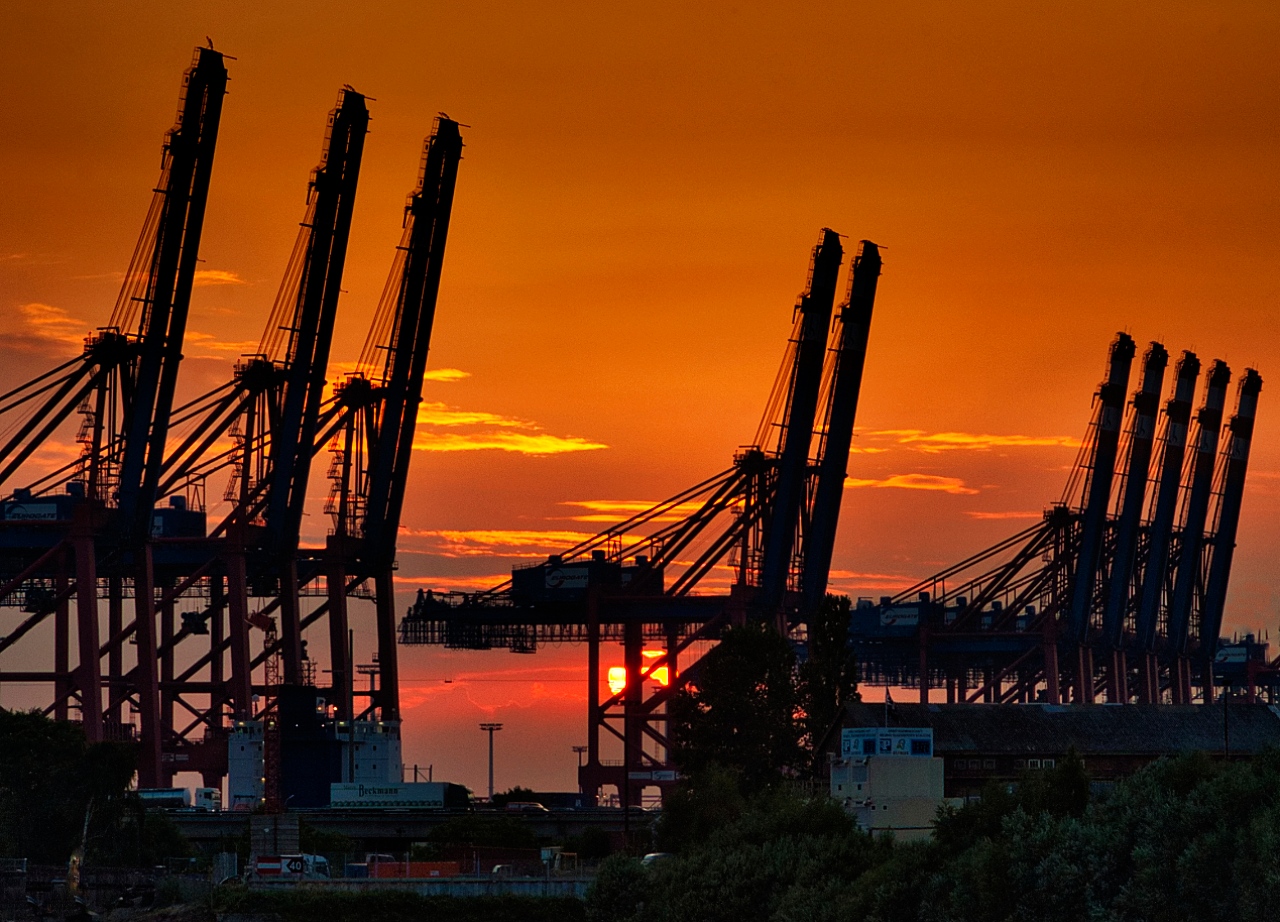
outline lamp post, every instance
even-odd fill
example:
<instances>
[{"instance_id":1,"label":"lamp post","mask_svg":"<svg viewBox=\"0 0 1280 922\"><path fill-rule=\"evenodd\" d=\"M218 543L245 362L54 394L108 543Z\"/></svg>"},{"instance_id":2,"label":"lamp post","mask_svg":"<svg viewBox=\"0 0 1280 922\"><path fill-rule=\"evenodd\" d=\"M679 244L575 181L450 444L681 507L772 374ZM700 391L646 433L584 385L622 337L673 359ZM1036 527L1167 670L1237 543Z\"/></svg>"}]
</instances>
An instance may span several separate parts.
<instances>
[{"instance_id":1,"label":"lamp post","mask_svg":"<svg viewBox=\"0 0 1280 922\"><path fill-rule=\"evenodd\" d=\"M588 750L588 746L572 746L572 750L578 755L578 764L579 768L583 767L583 756Z\"/></svg>"},{"instance_id":2,"label":"lamp post","mask_svg":"<svg viewBox=\"0 0 1280 922\"><path fill-rule=\"evenodd\" d=\"M494 791L494 733L503 729L503 723L480 723L480 729L488 733L489 739L488 786L488 794L490 802L492 802Z\"/></svg>"}]
</instances>

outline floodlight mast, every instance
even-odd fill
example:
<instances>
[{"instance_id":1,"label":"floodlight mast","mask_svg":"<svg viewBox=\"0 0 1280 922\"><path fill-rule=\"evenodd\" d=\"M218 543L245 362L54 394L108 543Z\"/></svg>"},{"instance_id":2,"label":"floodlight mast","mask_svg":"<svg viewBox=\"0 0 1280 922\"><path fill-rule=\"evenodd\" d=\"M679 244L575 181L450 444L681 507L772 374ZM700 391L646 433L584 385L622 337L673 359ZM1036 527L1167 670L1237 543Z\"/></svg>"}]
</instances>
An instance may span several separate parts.
<instances>
[{"instance_id":1,"label":"floodlight mast","mask_svg":"<svg viewBox=\"0 0 1280 922\"><path fill-rule=\"evenodd\" d=\"M503 729L503 723L480 723L480 729L488 733L488 743L489 747L488 760L488 796L491 803L494 795L494 733Z\"/></svg>"}]
</instances>

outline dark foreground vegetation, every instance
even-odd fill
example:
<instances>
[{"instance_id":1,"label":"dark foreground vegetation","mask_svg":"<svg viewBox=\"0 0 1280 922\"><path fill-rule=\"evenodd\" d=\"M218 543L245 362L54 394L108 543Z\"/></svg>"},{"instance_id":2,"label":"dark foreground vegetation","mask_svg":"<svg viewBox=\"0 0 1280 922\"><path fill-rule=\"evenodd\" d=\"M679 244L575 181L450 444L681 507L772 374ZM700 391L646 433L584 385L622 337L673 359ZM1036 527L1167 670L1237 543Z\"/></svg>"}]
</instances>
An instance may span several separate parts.
<instances>
[{"instance_id":1,"label":"dark foreground vegetation","mask_svg":"<svg viewBox=\"0 0 1280 922\"><path fill-rule=\"evenodd\" d=\"M100 866L149 867L166 859L187 856L187 844L175 827L162 813L150 811L129 788L135 771L134 747L120 743L88 744L79 725L51 720L37 713L0 710L0 858L25 858L37 864L66 864L74 851L82 850L87 861Z\"/></svg>"},{"instance_id":2,"label":"dark foreground vegetation","mask_svg":"<svg viewBox=\"0 0 1280 922\"><path fill-rule=\"evenodd\" d=\"M941 813L933 839L908 845L873 839L858 830L838 806L823 798L807 799L780 786L743 797L734 773L711 771L695 779L658 825L658 846L676 854L644 866L638 859L615 856L605 861L587 903L588 918L597 922L701 922L867 920L1079 922L1083 920L1225 920L1280 920L1280 753L1272 752L1250 763L1220 765L1199 754L1159 762L1108 791L1093 793L1078 759L1012 786L992 786L981 801Z\"/></svg>"},{"instance_id":3,"label":"dark foreground vegetation","mask_svg":"<svg viewBox=\"0 0 1280 922\"><path fill-rule=\"evenodd\" d=\"M235 888L223 888L216 895L216 908L219 913L278 914L283 922L581 922L585 917L582 901L574 898L507 896L455 898L446 896L426 897L404 892L325 893L303 888L288 892L258 892Z\"/></svg>"}]
</instances>

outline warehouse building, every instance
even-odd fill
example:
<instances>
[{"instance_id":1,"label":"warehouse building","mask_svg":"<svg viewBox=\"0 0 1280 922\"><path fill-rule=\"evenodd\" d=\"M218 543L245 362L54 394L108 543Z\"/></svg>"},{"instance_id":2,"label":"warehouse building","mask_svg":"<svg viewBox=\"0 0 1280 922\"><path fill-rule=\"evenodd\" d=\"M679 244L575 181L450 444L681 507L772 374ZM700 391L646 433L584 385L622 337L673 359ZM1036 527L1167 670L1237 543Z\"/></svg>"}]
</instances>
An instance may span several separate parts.
<instances>
[{"instance_id":1,"label":"warehouse building","mask_svg":"<svg viewBox=\"0 0 1280 922\"><path fill-rule=\"evenodd\" d=\"M1114 783L1160 758L1197 750L1218 758L1247 759L1268 748L1280 748L1280 707L1233 702L1209 706L1197 705L896 704L858 703L847 705L840 720L829 730L819 746L834 774L849 771L850 740L876 728L930 735L930 757L941 761L943 798L977 797L989 781L1015 782L1027 772L1052 768L1072 750L1079 755L1094 783Z\"/></svg>"}]
</instances>

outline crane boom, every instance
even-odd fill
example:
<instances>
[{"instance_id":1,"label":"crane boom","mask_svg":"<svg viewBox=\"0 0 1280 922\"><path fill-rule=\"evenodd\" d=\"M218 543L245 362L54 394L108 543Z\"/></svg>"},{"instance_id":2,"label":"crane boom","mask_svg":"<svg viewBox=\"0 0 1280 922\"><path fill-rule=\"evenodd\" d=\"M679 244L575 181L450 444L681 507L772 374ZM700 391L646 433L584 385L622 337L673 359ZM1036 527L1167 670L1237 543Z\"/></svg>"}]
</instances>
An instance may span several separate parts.
<instances>
[{"instance_id":1,"label":"crane boom","mask_svg":"<svg viewBox=\"0 0 1280 922\"><path fill-rule=\"evenodd\" d=\"M1240 382L1237 399L1237 408L1228 425L1228 441L1223 450L1222 492L1219 503L1213 537L1208 542L1212 550L1205 590L1204 606L1201 613L1200 650L1209 663L1206 684L1211 678L1212 663L1217 650L1238 526L1259 394L1262 387L1262 378L1255 369L1249 368Z\"/></svg>"},{"instance_id":2,"label":"crane boom","mask_svg":"<svg viewBox=\"0 0 1280 922\"><path fill-rule=\"evenodd\" d=\"M1186 501L1180 537L1175 580L1168 622L1168 633L1171 650L1177 654L1184 653L1189 633L1189 625L1196 594L1203 584L1201 573L1205 526L1212 493L1212 484L1220 429L1231 372L1225 362L1217 359L1209 372L1204 403L1197 415L1197 432L1190 488Z\"/></svg>"},{"instance_id":3,"label":"crane boom","mask_svg":"<svg viewBox=\"0 0 1280 922\"><path fill-rule=\"evenodd\" d=\"M804 560L802 574L803 612L807 614L814 611L825 595L840 512L856 413L858 405L881 260L878 245L864 239L850 273L848 294L840 310L836 363L818 465L818 476L808 534L804 543Z\"/></svg>"},{"instance_id":4,"label":"crane boom","mask_svg":"<svg viewBox=\"0 0 1280 922\"><path fill-rule=\"evenodd\" d=\"M772 515L765 532L761 577L760 607L762 616L769 618L777 615L786 593L804 491L823 368L826 343L843 251L838 233L824 227L819 243L814 247L808 284L797 305L802 318L790 380L785 428L781 436L781 447Z\"/></svg>"},{"instance_id":5,"label":"crane boom","mask_svg":"<svg viewBox=\"0 0 1280 922\"><path fill-rule=\"evenodd\" d=\"M366 515L364 523L364 556L375 568L392 563L407 478L443 263L456 180L463 145L458 123L441 116L426 143L419 183L408 202L404 263L398 286L393 329L382 376L382 404L371 449Z\"/></svg>"},{"instance_id":6,"label":"crane boom","mask_svg":"<svg viewBox=\"0 0 1280 922\"><path fill-rule=\"evenodd\" d=\"M1113 648L1119 649L1122 643L1125 620L1132 597L1131 587L1133 568L1154 440L1156 419L1168 354L1163 345L1152 342L1144 358L1144 371L1141 385L1131 398L1134 410L1129 451L1120 516L1116 531L1114 552L1103 622L1105 632Z\"/></svg>"},{"instance_id":7,"label":"crane boom","mask_svg":"<svg viewBox=\"0 0 1280 922\"><path fill-rule=\"evenodd\" d=\"M208 48L199 48L194 65L186 72L178 122L166 137L164 160L165 179L160 190L163 200L141 293L140 350L131 398L125 408L118 505L120 525L132 540L141 540L149 533L151 514L157 492L194 279L227 76L222 54ZM125 292L135 281L125 277Z\"/></svg>"},{"instance_id":8,"label":"crane boom","mask_svg":"<svg viewBox=\"0 0 1280 922\"><path fill-rule=\"evenodd\" d=\"M1100 403L1083 514L1077 570L1074 576L1066 633L1074 643L1083 643L1088 629L1096 576L1101 553L1130 368L1135 351L1134 342L1128 334L1119 333L1110 350L1108 377L1099 388Z\"/></svg>"},{"instance_id":9,"label":"crane boom","mask_svg":"<svg viewBox=\"0 0 1280 922\"><path fill-rule=\"evenodd\" d=\"M298 540L316 432L340 292L369 114L363 95L345 88L331 117L321 162L312 175L309 196L311 206L305 225L308 235L285 364L284 398L280 424L271 439L271 493L266 515L269 548L276 554L291 553Z\"/></svg>"},{"instance_id":10,"label":"crane boom","mask_svg":"<svg viewBox=\"0 0 1280 922\"><path fill-rule=\"evenodd\" d=\"M1177 365L1174 392L1167 402L1164 410L1166 418L1163 439L1157 495L1148 531L1147 550L1142 579L1136 624L1136 638L1139 648L1146 653L1154 652L1157 634L1158 618L1166 592L1169 553L1180 488L1193 400L1201 368L1200 359L1191 351L1184 351Z\"/></svg>"}]
</instances>

